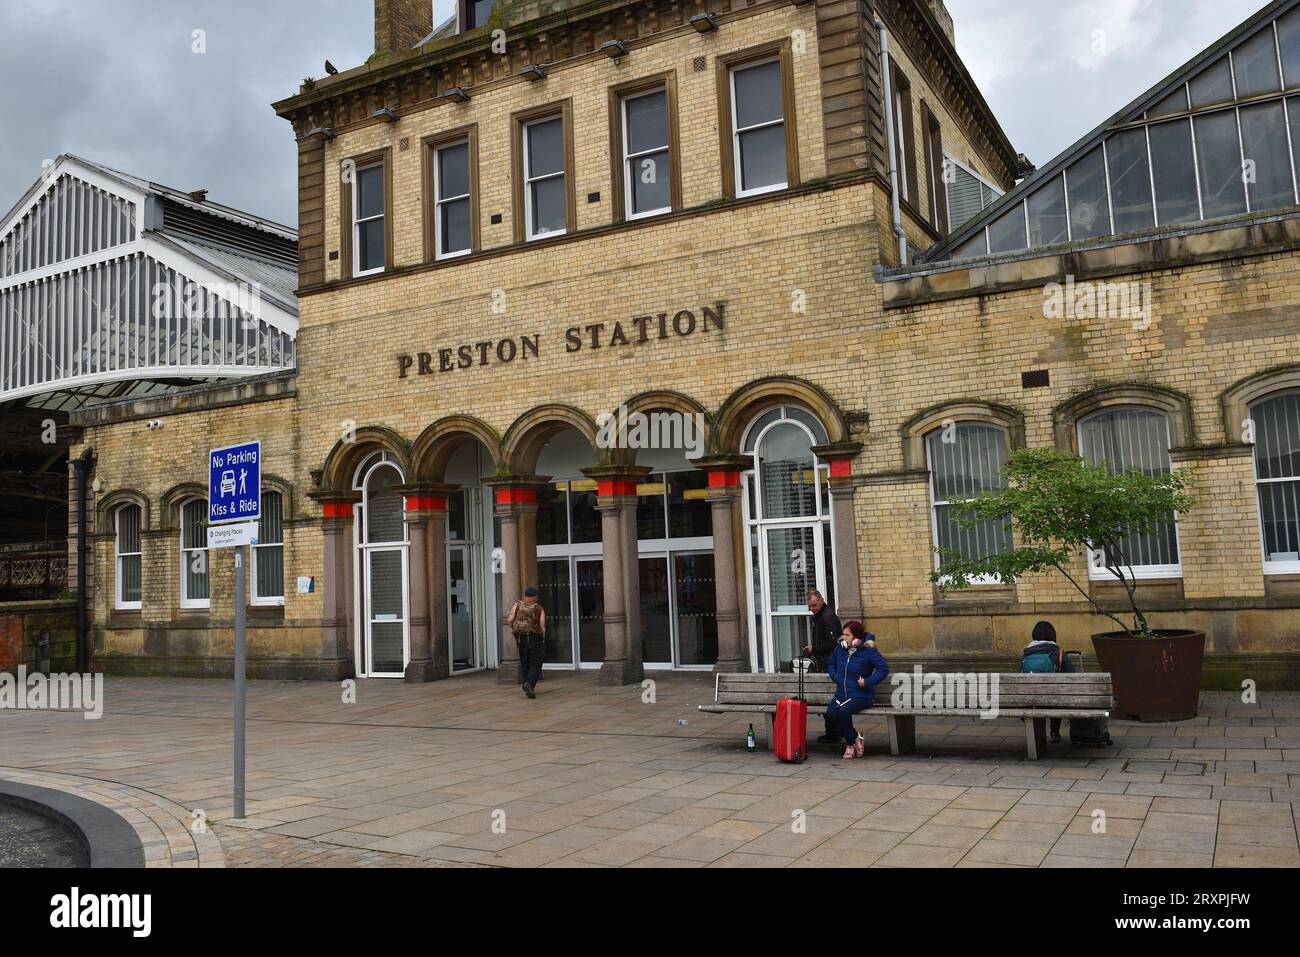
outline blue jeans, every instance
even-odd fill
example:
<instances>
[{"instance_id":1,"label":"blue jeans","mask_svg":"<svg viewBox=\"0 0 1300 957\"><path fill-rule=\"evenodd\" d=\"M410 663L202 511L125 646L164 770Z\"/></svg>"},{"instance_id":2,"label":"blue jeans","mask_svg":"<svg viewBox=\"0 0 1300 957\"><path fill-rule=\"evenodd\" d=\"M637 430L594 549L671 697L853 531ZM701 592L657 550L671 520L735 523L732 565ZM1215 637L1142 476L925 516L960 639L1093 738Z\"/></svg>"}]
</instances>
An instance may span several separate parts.
<instances>
[{"instance_id":1,"label":"blue jeans","mask_svg":"<svg viewBox=\"0 0 1300 957\"><path fill-rule=\"evenodd\" d=\"M834 730L840 734L846 745L853 745L859 737L853 723L853 715L862 711L869 710L873 704L873 698L853 698L842 704L833 700L828 707L826 714L828 723Z\"/></svg>"}]
</instances>

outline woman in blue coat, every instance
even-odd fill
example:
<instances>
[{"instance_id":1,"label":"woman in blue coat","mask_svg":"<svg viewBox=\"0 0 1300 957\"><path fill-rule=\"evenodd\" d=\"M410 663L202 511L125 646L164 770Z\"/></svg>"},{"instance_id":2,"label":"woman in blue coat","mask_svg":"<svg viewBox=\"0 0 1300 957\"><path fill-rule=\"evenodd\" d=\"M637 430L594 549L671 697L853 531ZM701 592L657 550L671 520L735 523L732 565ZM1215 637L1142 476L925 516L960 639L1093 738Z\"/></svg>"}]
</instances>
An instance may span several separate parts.
<instances>
[{"instance_id":1,"label":"woman in blue coat","mask_svg":"<svg viewBox=\"0 0 1300 957\"><path fill-rule=\"evenodd\" d=\"M828 667L828 673L835 683L835 693L827 711L828 721L841 735L846 745L844 759L860 758L864 754L865 740L856 730L853 723L853 715L873 707L875 687L889 675L889 668L886 660L875 648L874 636L866 632L861 622L851 620L844 628L840 641L833 650Z\"/></svg>"}]
</instances>

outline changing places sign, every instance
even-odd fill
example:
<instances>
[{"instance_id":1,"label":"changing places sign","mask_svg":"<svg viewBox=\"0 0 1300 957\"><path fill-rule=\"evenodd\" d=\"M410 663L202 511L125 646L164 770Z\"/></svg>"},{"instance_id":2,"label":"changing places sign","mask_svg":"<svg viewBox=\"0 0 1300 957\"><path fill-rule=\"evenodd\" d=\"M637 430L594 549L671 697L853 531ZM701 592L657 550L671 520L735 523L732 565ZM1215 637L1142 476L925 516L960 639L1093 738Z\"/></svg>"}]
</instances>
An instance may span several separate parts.
<instances>
[{"instance_id":1,"label":"changing places sign","mask_svg":"<svg viewBox=\"0 0 1300 957\"><path fill-rule=\"evenodd\" d=\"M260 517L260 473L261 455L260 440L235 446L212 450L209 457L209 524L243 521L257 521Z\"/></svg>"}]
</instances>

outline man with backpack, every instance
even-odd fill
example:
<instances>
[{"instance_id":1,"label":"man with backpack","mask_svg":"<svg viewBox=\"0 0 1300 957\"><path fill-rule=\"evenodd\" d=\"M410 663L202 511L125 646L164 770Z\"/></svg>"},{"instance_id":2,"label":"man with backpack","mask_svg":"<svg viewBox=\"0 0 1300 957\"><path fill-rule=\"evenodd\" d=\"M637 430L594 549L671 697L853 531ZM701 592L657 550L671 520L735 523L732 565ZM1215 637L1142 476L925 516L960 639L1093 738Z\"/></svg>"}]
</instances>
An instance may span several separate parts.
<instances>
[{"instance_id":1,"label":"man with backpack","mask_svg":"<svg viewBox=\"0 0 1300 957\"><path fill-rule=\"evenodd\" d=\"M516 602L507 619L518 645L523 692L531 699L536 697L535 687L541 677L544 653L545 612L539 602L539 590L535 587L527 587L522 601Z\"/></svg>"},{"instance_id":2,"label":"man with backpack","mask_svg":"<svg viewBox=\"0 0 1300 957\"><path fill-rule=\"evenodd\" d=\"M1021 673L1074 673L1074 668L1068 656L1064 654L1058 642L1054 626L1048 621L1039 621L1034 627L1031 640L1023 650L1021 668ZM1061 739L1060 731L1062 719L1053 717L1050 721L1051 739L1052 743L1059 743Z\"/></svg>"}]
</instances>

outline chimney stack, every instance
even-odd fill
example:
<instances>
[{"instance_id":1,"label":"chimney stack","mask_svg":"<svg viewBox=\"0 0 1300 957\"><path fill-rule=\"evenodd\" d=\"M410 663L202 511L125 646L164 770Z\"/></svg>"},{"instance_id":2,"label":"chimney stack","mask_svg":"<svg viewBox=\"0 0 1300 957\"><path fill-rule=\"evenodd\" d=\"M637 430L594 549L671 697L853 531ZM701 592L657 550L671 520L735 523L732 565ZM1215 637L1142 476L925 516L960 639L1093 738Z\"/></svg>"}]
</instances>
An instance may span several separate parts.
<instances>
[{"instance_id":1,"label":"chimney stack","mask_svg":"<svg viewBox=\"0 0 1300 957\"><path fill-rule=\"evenodd\" d=\"M407 52L433 31L433 0L375 0L375 52L391 54Z\"/></svg>"}]
</instances>

